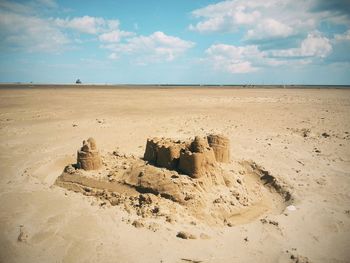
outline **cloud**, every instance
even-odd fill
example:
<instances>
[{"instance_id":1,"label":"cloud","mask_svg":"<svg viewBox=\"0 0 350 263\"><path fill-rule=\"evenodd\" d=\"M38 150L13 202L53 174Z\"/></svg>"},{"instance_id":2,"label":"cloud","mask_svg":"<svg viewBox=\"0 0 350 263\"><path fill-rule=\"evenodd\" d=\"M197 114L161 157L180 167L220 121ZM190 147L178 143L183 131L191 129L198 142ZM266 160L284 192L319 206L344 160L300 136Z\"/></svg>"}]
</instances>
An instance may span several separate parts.
<instances>
[{"instance_id":1,"label":"cloud","mask_svg":"<svg viewBox=\"0 0 350 263\"><path fill-rule=\"evenodd\" d=\"M251 25L257 22L257 21L261 16L260 12L256 11L248 11L246 7L242 5L236 5L230 1L225 1L217 4L210 5L204 8L193 11L192 14L197 18L204 18L204 21L200 21L195 25L190 24L189 29L193 31L198 31L203 33L210 32L231 32L236 30L239 26L246 25Z\"/></svg>"},{"instance_id":2,"label":"cloud","mask_svg":"<svg viewBox=\"0 0 350 263\"><path fill-rule=\"evenodd\" d=\"M119 30L114 30L106 33L104 33L99 36L99 40L103 42L118 42L124 37L129 37L134 35L134 33L130 32L123 31Z\"/></svg>"},{"instance_id":3,"label":"cloud","mask_svg":"<svg viewBox=\"0 0 350 263\"><path fill-rule=\"evenodd\" d=\"M118 19L107 20L103 18L99 17L84 16L82 17L77 17L70 19L69 18L63 19L58 18L54 20L55 24L60 27L70 29L77 32L87 34L94 35L98 35L98 40L102 42L113 43L119 42L122 38L134 36L135 34L131 32L120 30L120 23Z\"/></svg>"},{"instance_id":4,"label":"cloud","mask_svg":"<svg viewBox=\"0 0 350 263\"><path fill-rule=\"evenodd\" d=\"M255 28L248 30L246 35L246 39L265 39L263 38L286 37L291 36L294 32L292 27L282 23L274 19L267 18L258 23Z\"/></svg>"},{"instance_id":5,"label":"cloud","mask_svg":"<svg viewBox=\"0 0 350 263\"><path fill-rule=\"evenodd\" d=\"M340 34L335 34L334 38L330 40L333 47L333 51L332 52L326 59L327 62L331 63L335 63L339 62L344 63L344 62L349 63L350 61L350 29Z\"/></svg>"},{"instance_id":6,"label":"cloud","mask_svg":"<svg viewBox=\"0 0 350 263\"><path fill-rule=\"evenodd\" d=\"M45 6L49 8L57 8L58 6L58 5L55 0L37 0L38 3Z\"/></svg>"},{"instance_id":7,"label":"cloud","mask_svg":"<svg viewBox=\"0 0 350 263\"><path fill-rule=\"evenodd\" d=\"M205 52L207 56L205 59L208 63L212 65L214 69L234 74L253 72L262 69L279 66L304 66L312 63L316 60L320 62L320 60L328 58L332 53L333 48L332 47L331 40L323 36L318 32L315 32L309 34L300 44L298 48L267 50L263 51L259 49L258 45L234 46L236 45L217 44L210 46ZM348 37L345 33L344 35L337 37L342 39Z\"/></svg>"},{"instance_id":8,"label":"cloud","mask_svg":"<svg viewBox=\"0 0 350 263\"><path fill-rule=\"evenodd\" d=\"M10 1L0 1L0 10L8 12L21 13L21 14L25 13L26 14L33 13L34 11L33 7L27 4L27 5Z\"/></svg>"},{"instance_id":9,"label":"cloud","mask_svg":"<svg viewBox=\"0 0 350 263\"><path fill-rule=\"evenodd\" d=\"M118 20L106 20L94 17L78 17L70 19L46 19L36 16L12 13L13 12L0 12L0 33L1 39L0 43L2 48L21 49L30 52L58 52L67 47L67 44L75 43L80 44L84 43L78 38L70 39L71 33L76 31L88 34L98 35L98 40L102 42L118 42L121 38L133 36L134 33L123 31L118 29L119 24Z\"/></svg>"},{"instance_id":10,"label":"cloud","mask_svg":"<svg viewBox=\"0 0 350 263\"><path fill-rule=\"evenodd\" d=\"M127 54L131 55L131 61L140 64L144 64L163 61L171 61L184 53L185 51L194 46L193 42L183 40L177 37L167 35L162 32L155 32L148 36L137 36L135 33L121 30L119 20L115 19L105 19L101 17L86 16L66 18L47 17L35 12L34 3L30 2L23 4L2 1L0 4L0 47L4 50L23 50L29 52L60 52L64 50L81 46L85 43L80 34L92 35L94 39L100 43L100 47L108 49L112 51L108 58L115 60L122 56ZM36 4L40 3L48 7L57 8L56 2L52 0L33 0Z\"/></svg>"},{"instance_id":11,"label":"cloud","mask_svg":"<svg viewBox=\"0 0 350 263\"><path fill-rule=\"evenodd\" d=\"M114 60L118 59L118 55L116 53L112 53L107 57L110 59Z\"/></svg>"},{"instance_id":12,"label":"cloud","mask_svg":"<svg viewBox=\"0 0 350 263\"><path fill-rule=\"evenodd\" d=\"M0 12L0 28L1 44L2 48L23 49L30 52L34 52L38 51L43 52L59 52L64 46L70 42L66 35L59 30L47 20L32 16L28 16L7 12Z\"/></svg>"},{"instance_id":13,"label":"cloud","mask_svg":"<svg viewBox=\"0 0 350 263\"><path fill-rule=\"evenodd\" d=\"M235 74L246 73L277 66L300 67L310 64L323 64L349 61L350 40L350 13L343 10L350 10L350 5L348 1L305 0L301 1L287 0L267 0L263 1L257 0L228 0L205 6L192 12L193 17L199 22L189 25L189 29L201 33L237 33L244 36L240 39L243 45L234 45L216 44L209 47L206 51L206 61L212 64L215 69ZM340 28L345 28L345 32L332 36L330 32L338 32Z\"/></svg>"},{"instance_id":14,"label":"cloud","mask_svg":"<svg viewBox=\"0 0 350 263\"><path fill-rule=\"evenodd\" d=\"M334 38L335 38L336 42L346 41L350 41L350 29L348 30L342 34L336 34Z\"/></svg>"},{"instance_id":15,"label":"cloud","mask_svg":"<svg viewBox=\"0 0 350 263\"><path fill-rule=\"evenodd\" d=\"M11 50L23 50L29 52L59 52L68 47L68 44L72 42L67 35L58 28L50 19L44 18L44 14L48 14L52 9L59 8L55 0L35 0L24 2L4 1L0 1L0 41L1 49L8 51Z\"/></svg>"},{"instance_id":16,"label":"cloud","mask_svg":"<svg viewBox=\"0 0 350 263\"><path fill-rule=\"evenodd\" d=\"M231 73L244 73L253 72L259 69L253 66L252 65L252 59L256 60L256 59L260 58L260 59L264 56L263 53L258 50L257 46L252 45L250 46L239 46L220 44L216 44L208 48L205 52L208 56L207 60L213 65L214 69L219 70L225 71Z\"/></svg>"},{"instance_id":17,"label":"cloud","mask_svg":"<svg viewBox=\"0 0 350 263\"><path fill-rule=\"evenodd\" d=\"M36 0L25 4L3 1L0 2L0 44L2 49L12 50L19 49L31 52L59 52L69 47L68 44L77 44L81 45L84 42L76 36L75 32L92 35L96 36L99 41L104 42L118 42L121 38L135 35L130 32L123 31L119 29L120 24L118 19L112 19L108 20L100 17L95 17L87 16L68 18L47 18L36 12L34 7L38 5L50 8L57 8L56 2L52 0Z\"/></svg>"},{"instance_id":18,"label":"cloud","mask_svg":"<svg viewBox=\"0 0 350 263\"><path fill-rule=\"evenodd\" d=\"M195 26L191 24L189 27L189 29L193 31L206 32L216 32L224 29L225 27L225 31L230 31L229 28L231 27L230 23L226 22L224 18L220 17L215 17L217 18L210 18L202 22L197 23Z\"/></svg>"},{"instance_id":19,"label":"cloud","mask_svg":"<svg viewBox=\"0 0 350 263\"><path fill-rule=\"evenodd\" d=\"M53 0L38 0L26 1L23 3L13 1L9 1L3 0L1 1L0 2L0 8L4 11L12 12L17 13L29 15L30 14L38 14L43 11L48 11L46 10L58 8L58 4Z\"/></svg>"},{"instance_id":20,"label":"cloud","mask_svg":"<svg viewBox=\"0 0 350 263\"><path fill-rule=\"evenodd\" d=\"M166 35L165 33L157 31L152 34L148 36L138 36L127 39L125 43L121 43L106 45L102 46L113 51L114 54L133 54L138 58L134 61L139 64L146 64L154 62L171 61L182 54L186 51L194 46L194 42L183 40L177 37L173 36Z\"/></svg>"},{"instance_id":21,"label":"cloud","mask_svg":"<svg viewBox=\"0 0 350 263\"><path fill-rule=\"evenodd\" d=\"M227 1L223 1L192 11L193 18L200 20L195 24L190 24L189 29L193 31L197 31L201 33L232 32L239 30L245 32L244 40L248 42L259 40L293 37L297 36L301 39L311 32L319 29L321 23L327 22L329 26L343 25L348 26L350 21L349 17L349 13L341 12L340 3L344 6L348 8L349 4L345 4L345 1L335 0L338 4L338 9L336 4L328 4L334 1L318 0L306 0L302 1L286 0L282 1L276 0L267 0L263 1L257 0L231 0ZM326 9L329 5L333 9Z\"/></svg>"},{"instance_id":22,"label":"cloud","mask_svg":"<svg viewBox=\"0 0 350 263\"><path fill-rule=\"evenodd\" d=\"M315 2L311 10L312 11L316 12L325 11L330 11L330 10L337 13L338 14L344 14L348 16L350 15L350 2L347 0L331 0L333 1L325 0L319 0Z\"/></svg>"},{"instance_id":23,"label":"cloud","mask_svg":"<svg viewBox=\"0 0 350 263\"><path fill-rule=\"evenodd\" d=\"M330 54L332 50L332 46L330 40L327 38L320 35L321 34L317 32L315 33L309 33L306 39L304 39L301 43L300 47L282 50L278 50L274 51L271 52L273 56L278 57L317 57L324 58Z\"/></svg>"},{"instance_id":24,"label":"cloud","mask_svg":"<svg viewBox=\"0 0 350 263\"><path fill-rule=\"evenodd\" d=\"M117 29L119 26L119 20L105 20L104 18L98 17L85 16L81 17L76 17L71 19L67 18L65 19L57 18L54 20L57 26L63 27L75 30L82 33L91 34L96 34L110 30Z\"/></svg>"}]
</instances>

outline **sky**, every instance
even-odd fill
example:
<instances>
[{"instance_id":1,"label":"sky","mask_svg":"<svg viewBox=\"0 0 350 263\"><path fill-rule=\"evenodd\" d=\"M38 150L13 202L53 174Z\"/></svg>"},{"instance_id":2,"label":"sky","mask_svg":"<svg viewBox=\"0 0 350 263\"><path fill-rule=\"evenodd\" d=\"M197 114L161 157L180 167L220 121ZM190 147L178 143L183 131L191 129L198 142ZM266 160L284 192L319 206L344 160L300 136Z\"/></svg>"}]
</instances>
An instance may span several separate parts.
<instances>
[{"instance_id":1,"label":"sky","mask_svg":"<svg viewBox=\"0 0 350 263\"><path fill-rule=\"evenodd\" d=\"M116 0L92 1L44 0L12 1L0 0L0 82L67 83L73 83L79 78L84 83L133 84L294 84L350 85L350 0L238 0L220 1L198 0Z\"/></svg>"}]
</instances>

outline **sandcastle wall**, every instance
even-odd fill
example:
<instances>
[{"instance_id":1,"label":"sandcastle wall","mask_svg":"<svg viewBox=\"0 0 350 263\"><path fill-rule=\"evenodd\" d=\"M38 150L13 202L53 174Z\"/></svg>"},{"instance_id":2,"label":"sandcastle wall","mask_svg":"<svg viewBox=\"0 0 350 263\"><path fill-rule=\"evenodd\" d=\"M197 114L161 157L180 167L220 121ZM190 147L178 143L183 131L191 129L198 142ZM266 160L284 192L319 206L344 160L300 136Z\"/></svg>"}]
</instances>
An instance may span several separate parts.
<instances>
[{"instance_id":1,"label":"sandcastle wall","mask_svg":"<svg viewBox=\"0 0 350 263\"><path fill-rule=\"evenodd\" d=\"M157 156L157 163L156 161L157 166L163 167L169 169L176 169L179 161L181 148L175 145L173 146L163 146L159 148Z\"/></svg>"},{"instance_id":2,"label":"sandcastle wall","mask_svg":"<svg viewBox=\"0 0 350 263\"><path fill-rule=\"evenodd\" d=\"M215 157L217 162L219 162L228 163L230 160L230 142L228 138L222 135L215 135L211 134L213 135L208 135L207 138L209 145L214 151Z\"/></svg>"},{"instance_id":3,"label":"sandcastle wall","mask_svg":"<svg viewBox=\"0 0 350 263\"><path fill-rule=\"evenodd\" d=\"M186 148L186 144L180 141L176 142L169 139L162 139L154 138L147 140L146 148L144 156L144 160L154 164L157 166L162 167L173 170L177 168L180 156L180 151Z\"/></svg>"},{"instance_id":4,"label":"sandcastle wall","mask_svg":"<svg viewBox=\"0 0 350 263\"><path fill-rule=\"evenodd\" d=\"M197 152L185 151L181 152L179 164L178 169L181 172L195 178L199 178L206 174L207 171L209 167L215 165L215 158L214 151L211 149L208 150L203 152Z\"/></svg>"},{"instance_id":5,"label":"sandcastle wall","mask_svg":"<svg viewBox=\"0 0 350 263\"><path fill-rule=\"evenodd\" d=\"M208 170L212 166L216 163L215 159L215 155L213 149L209 145L207 139L196 136L190 145L189 149L181 152L180 157L179 165L178 170L190 176L195 178L199 178L203 176Z\"/></svg>"},{"instance_id":6,"label":"sandcastle wall","mask_svg":"<svg viewBox=\"0 0 350 263\"><path fill-rule=\"evenodd\" d=\"M89 138L87 141L83 141L83 145L79 151L77 153L77 166L85 170L96 170L102 167L102 162L101 157L98 150L97 149L95 140L93 138Z\"/></svg>"},{"instance_id":7,"label":"sandcastle wall","mask_svg":"<svg viewBox=\"0 0 350 263\"><path fill-rule=\"evenodd\" d=\"M146 148L144 155L144 160L145 160L151 163L156 163L157 157L157 140L159 139L154 138L152 139L147 139Z\"/></svg>"},{"instance_id":8,"label":"sandcastle wall","mask_svg":"<svg viewBox=\"0 0 350 263\"><path fill-rule=\"evenodd\" d=\"M147 139L146 148L144 156L144 160L145 160L157 166L181 172L195 178L202 177L212 167L216 165L216 159L215 150L208 143L208 139L197 136L191 143L187 142L176 141L176 142L169 139L160 138ZM216 139L217 140L210 140L217 142L218 146L215 147L225 154L219 155L223 157L219 160L225 160L229 158L229 155L227 155L226 148L222 147L220 140Z\"/></svg>"}]
</instances>

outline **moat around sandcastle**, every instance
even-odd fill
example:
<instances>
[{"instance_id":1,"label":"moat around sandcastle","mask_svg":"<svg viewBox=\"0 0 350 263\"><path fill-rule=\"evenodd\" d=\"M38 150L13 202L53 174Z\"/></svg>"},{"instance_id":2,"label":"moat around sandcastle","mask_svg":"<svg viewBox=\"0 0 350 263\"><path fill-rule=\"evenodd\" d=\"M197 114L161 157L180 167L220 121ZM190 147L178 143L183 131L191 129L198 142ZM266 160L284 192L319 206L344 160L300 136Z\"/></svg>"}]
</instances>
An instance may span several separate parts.
<instances>
[{"instance_id":1,"label":"moat around sandcastle","mask_svg":"<svg viewBox=\"0 0 350 263\"><path fill-rule=\"evenodd\" d=\"M197 136L193 139L184 140L175 140L168 138L155 138L147 139L146 146L143 158L121 154L117 151L101 156L93 137L83 142L83 146L77 151L77 163L67 166L64 171L57 179L55 184L64 188L90 196L94 196L112 206L119 206L126 211L131 217L137 219L132 223L139 226L138 222L149 218L158 219L163 218L166 223L182 222L222 226L231 226L251 221L267 213L280 213L291 199L287 186L252 161L232 161L230 150L230 140L222 135L211 134L207 136Z\"/></svg>"}]
</instances>

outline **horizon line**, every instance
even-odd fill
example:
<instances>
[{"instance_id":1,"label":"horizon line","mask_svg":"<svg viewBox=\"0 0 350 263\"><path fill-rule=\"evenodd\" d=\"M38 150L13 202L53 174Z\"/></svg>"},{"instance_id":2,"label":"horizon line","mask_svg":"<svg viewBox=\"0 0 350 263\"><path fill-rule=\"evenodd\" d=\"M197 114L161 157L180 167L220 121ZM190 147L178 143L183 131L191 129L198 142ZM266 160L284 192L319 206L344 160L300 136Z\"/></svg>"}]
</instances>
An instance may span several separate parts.
<instances>
[{"instance_id":1,"label":"horizon line","mask_svg":"<svg viewBox=\"0 0 350 263\"><path fill-rule=\"evenodd\" d=\"M298 83L292 84L263 84L247 83L243 84L239 83L233 84L221 84L217 83L213 84L209 83L141 83L86 83L82 83L78 84L73 82L71 83L47 83L41 82L43 83L37 82L39 83L31 82L0 82L0 86L7 85L21 85L42 86L46 85L61 86L78 86L76 87L83 86L220 86L232 86L243 87L266 86L280 86L284 87L301 86L334 86L345 87L350 86L350 84L302 84Z\"/></svg>"}]
</instances>

